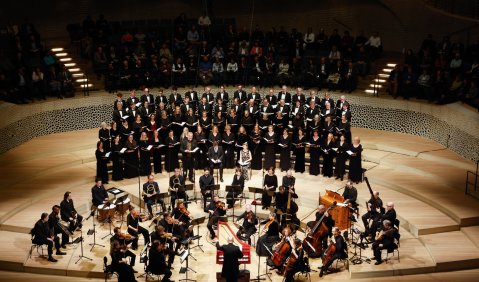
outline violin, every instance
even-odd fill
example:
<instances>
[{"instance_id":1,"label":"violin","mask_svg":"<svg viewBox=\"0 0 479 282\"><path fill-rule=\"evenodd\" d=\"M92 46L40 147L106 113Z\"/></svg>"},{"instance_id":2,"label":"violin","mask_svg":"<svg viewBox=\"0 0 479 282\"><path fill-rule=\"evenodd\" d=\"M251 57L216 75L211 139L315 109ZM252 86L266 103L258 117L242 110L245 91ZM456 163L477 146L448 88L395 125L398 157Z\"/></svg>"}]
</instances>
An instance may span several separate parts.
<instances>
[{"instance_id":1,"label":"violin","mask_svg":"<svg viewBox=\"0 0 479 282\"><path fill-rule=\"evenodd\" d=\"M136 237L128 233L121 233L118 235L119 239L126 240L130 241L135 239Z\"/></svg>"},{"instance_id":2,"label":"violin","mask_svg":"<svg viewBox=\"0 0 479 282\"><path fill-rule=\"evenodd\" d=\"M190 214L190 213L185 206L181 206L179 209L180 212L186 216L188 216L189 218Z\"/></svg>"}]
</instances>

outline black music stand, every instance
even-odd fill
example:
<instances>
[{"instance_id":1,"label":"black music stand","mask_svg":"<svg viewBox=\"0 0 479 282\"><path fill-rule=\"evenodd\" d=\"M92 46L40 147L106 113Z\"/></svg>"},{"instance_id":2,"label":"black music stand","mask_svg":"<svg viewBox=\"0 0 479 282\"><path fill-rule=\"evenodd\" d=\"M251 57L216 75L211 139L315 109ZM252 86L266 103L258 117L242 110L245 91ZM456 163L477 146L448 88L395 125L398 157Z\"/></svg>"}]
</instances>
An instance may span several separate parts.
<instances>
[{"instance_id":1,"label":"black music stand","mask_svg":"<svg viewBox=\"0 0 479 282\"><path fill-rule=\"evenodd\" d=\"M218 190L220 189L220 185L216 185L212 184L214 185L207 185L204 190L205 192L210 191L210 199L212 199L214 195L214 190ZM202 199L204 202L204 206L206 206L206 198L202 193Z\"/></svg>"},{"instance_id":2,"label":"black music stand","mask_svg":"<svg viewBox=\"0 0 479 282\"><path fill-rule=\"evenodd\" d=\"M237 185L228 185L225 187L225 191L227 192L231 192L232 193L233 207L232 215L229 215L233 217L233 222L235 217L234 213L235 207L234 209L236 199L235 194L237 193L239 194L243 192L243 188L241 186ZM226 197L225 197L226 199L228 198Z\"/></svg>"},{"instance_id":3,"label":"black music stand","mask_svg":"<svg viewBox=\"0 0 479 282\"><path fill-rule=\"evenodd\" d=\"M197 229L197 233L195 237L196 237L196 245L191 247L190 249L191 249L198 247L203 253L204 251L202 248L203 245L199 243L201 242L199 240L201 237L199 231L199 225L205 222L206 217L204 216L202 217L196 218L192 220L191 220L190 224L193 226L195 226L196 224Z\"/></svg>"},{"instance_id":4,"label":"black music stand","mask_svg":"<svg viewBox=\"0 0 479 282\"><path fill-rule=\"evenodd\" d=\"M181 281L191 281L196 282L196 280L190 279L188 277L188 273L189 271L193 271L195 273L197 272L190 267L189 266L189 259L190 255L196 262L196 259L191 255L190 250L189 244L191 240L192 239L187 239L185 244L187 248L180 256L181 256L180 261L180 263L183 263L186 259L186 267L181 267L179 272L180 274L185 273L186 275L187 276L183 279L178 280Z\"/></svg>"},{"instance_id":5,"label":"black music stand","mask_svg":"<svg viewBox=\"0 0 479 282\"><path fill-rule=\"evenodd\" d=\"M255 207L255 215L257 212L257 205L258 205L256 197L256 193L262 193L263 191L263 189L262 188L252 187L248 187L248 190L249 192L254 194L253 201L252 203Z\"/></svg>"}]
</instances>

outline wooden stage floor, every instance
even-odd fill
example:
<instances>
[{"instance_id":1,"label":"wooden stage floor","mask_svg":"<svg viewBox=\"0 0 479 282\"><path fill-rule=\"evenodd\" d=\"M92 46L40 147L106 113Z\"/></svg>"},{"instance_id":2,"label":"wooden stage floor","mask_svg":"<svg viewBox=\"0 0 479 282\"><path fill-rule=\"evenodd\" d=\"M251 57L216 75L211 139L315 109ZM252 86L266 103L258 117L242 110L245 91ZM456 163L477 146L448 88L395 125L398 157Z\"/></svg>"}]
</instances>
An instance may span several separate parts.
<instances>
[{"instance_id":1,"label":"wooden stage floor","mask_svg":"<svg viewBox=\"0 0 479 282\"><path fill-rule=\"evenodd\" d=\"M364 147L363 166L368 169L367 175L374 190L379 190L383 201L394 201L401 224L400 262L396 259L378 266L366 263L356 265L350 264L349 269L326 275L323 280L352 279L359 281L405 280L429 281L464 280L477 277L479 264L479 216L478 201L463 194L466 170L474 170L473 164L435 142L411 135L355 128L352 135L360 136ZM37 138L0 155L1 183L0 212L0 271L0 281L9 281L17 278L40 281L98 281L102 276L103 257L109 253L109 226L90 219L84 224L84 255L94 260L83 259L76 263L81 252L81 245L69 245L65 256L58 257L58 263L50 263L33 251L32 257L27 256L31 247L29 231L42 212L50 212L52 205L59 204L65 191L71 191L78 211L84 215L88 215L96 165L94 155L97 133L96 129L47 135ZM317 204L319 193L323 194L326 188L335 190L344 186L345 182L304 173L296 175L300 209L298 215L304 223L311 220ZM207 231L205 224L199 228L204 252L196 248L191 252L198 261L190 260L190 266L198 273L189 273L189 278L201 281L215 281L215 272L222 268L215 264L215 247L206 239ZM117 182L111 181L106 187L118 187L128 192L133 202L138 204L138 178ZM362 214L369 193L365 182L357 185ZM262 171L253 171L253 179L247 182L246 187L261 187ZM257 274L257 257L252 247L252 263L246 266L253 279ZM185 274L179 274L180 262L178 257L175 261L172 280L185 279ZM167 188L168 173L155 175L162 191ZM96 242L107 247L95 246L92 251L93 236L85 234L93 225L94 221L96 225ZM233 170L225 170L225 182L221 184L222 196L233 175ZM204 216L199 202L191 204L190 209L194 216ZM134 269L143 274L143 265L138 260ZM242 212L245 206L238 203L235 207L235 214ZM313 269L321 265L320 260L316 259L310 261ZM125 223L115 221L114 225L126 230ZM371 259L372 253L369 248L361 253ZM282 281L282 277L272 273L272 281ZM312 281L319 281L318 273L311 272ZM265 269L262 258L260 274L264 273ZM258 209L259 216L265 216L264 210ZM141 238L138 254L144 242ZM362 229L362 224L357 224L358 229ZM145 177L141 177L141 183L145 182ZM307 281L303 276L298 279Z\"/></svg>"}]
</instances>

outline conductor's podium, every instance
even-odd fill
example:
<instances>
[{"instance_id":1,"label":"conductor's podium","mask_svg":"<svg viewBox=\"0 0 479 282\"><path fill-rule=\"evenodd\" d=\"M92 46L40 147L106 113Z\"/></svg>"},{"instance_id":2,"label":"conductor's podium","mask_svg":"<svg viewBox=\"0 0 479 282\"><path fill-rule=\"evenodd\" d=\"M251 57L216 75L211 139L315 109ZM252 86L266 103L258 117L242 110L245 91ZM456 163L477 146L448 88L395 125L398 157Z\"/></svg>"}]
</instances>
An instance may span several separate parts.
<instances>
[{"instance_id":1,"label":"conductor's podium","mask_svg":"<svg viewBox=\"0 0 479 282\"><path fill-rule=\"evenodd\" d=\"M326 194L320 198L320 204L321 204L328 208L334 203L332 202L337 202L337 206L330 210L329 212L334 220L335 222L335 226L342 230L349 228L350 224L350 219L349 221L350 213L350 208L348 204L344 204L344 197L336 192L328 190L326 190Z\"/></svg>"}]
</instances>

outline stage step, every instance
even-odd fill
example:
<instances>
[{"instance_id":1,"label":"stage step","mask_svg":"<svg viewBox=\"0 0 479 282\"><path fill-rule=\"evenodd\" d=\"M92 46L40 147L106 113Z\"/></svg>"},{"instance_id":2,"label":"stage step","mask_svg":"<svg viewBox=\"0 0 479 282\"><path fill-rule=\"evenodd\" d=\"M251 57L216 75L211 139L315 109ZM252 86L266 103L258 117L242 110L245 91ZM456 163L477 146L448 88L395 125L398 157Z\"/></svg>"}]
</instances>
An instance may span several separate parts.
<instances>
[{"instance_id":1,"label":"stage step","mask_svg":"<svg viewBox=\"0 0 479 282\"><path fill-rule=\"evenodd\" d=\"M31 242L31 236L28 234L24 234L7 231L0 231L0 243L2 247L0 250L0 269L10 271L24 271L24 264L28 256L30 250ZM35 249L33 255L37 255ZM46 247L45 252L46 254Z\"/></svg>"}]
</instances>

